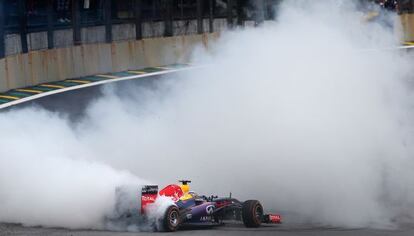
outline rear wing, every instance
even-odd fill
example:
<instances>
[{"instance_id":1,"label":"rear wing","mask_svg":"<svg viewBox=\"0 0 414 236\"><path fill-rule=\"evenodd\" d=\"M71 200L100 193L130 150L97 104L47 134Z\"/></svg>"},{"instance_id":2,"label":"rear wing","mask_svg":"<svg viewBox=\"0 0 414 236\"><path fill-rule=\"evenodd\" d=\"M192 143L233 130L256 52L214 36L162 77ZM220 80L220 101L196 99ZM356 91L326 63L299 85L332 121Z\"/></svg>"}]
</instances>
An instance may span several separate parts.
<instances>
[{"instance_id":1,"label":"rear wing","mask_svg":"<svg viewBox=\"0 0 414 236\"><path fill-rule=\"evenodd\" d=\"M158 195L158 185L146 185L142 187L141 194L141 214L145 214L146 208L148 204L154 203Z\"/></svg>"},{"instance_id":2,"label":"rear wing","mask_svg":"<svg viewBox=\"0 0 414 236\"><path fill-rule=\"evenodd\" d=\"M282 219L280 215L276 214L265 214L262 219L263 223L274 224L280 224L282 223Z\"/></svg>"}]
</instances>

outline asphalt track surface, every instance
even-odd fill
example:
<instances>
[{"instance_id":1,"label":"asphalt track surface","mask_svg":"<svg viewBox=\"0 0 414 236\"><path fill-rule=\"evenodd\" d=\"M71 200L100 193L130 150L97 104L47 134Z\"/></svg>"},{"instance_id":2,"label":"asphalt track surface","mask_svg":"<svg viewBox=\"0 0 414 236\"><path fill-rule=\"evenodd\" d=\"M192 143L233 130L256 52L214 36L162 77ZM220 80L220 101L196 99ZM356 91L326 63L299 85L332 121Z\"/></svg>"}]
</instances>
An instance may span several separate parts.
<instances>
[{"instance_id":1,"label":"asphalt track surface","mask_svg":"<svg viewBox=\"0 0 414 236\"><path fill-rule=\"evenodd\" d=\"M271 225L265 226L255 229L247 229L241 224L230 223L219 227L207 227L199 228L193 227L181 229L180 231L172 233L166 235L266 235L293 235L316 236L383 236L387 235L408 236L414 236L414 221L413 225L401 227L397 229L380 229L358 228L341 228L313 225L306 224L290 221L288 217L285 217L285 222L281 225ZM102 95L102 86L95 86L86 88L79 90L68 91L21 104L14 107L6 108L1 111L4 112L35 106L44 108L51 111L67 115L70 119L75 121L82 118L89 104ZM28 227L17 224L0 223L0 236L16 235L53 236L117 236L166 234L166 233L148 232L120 232L96 230L85 229L81 230L75 230L60 228ZM117 82L116 86L121 92L123 86L128 87L132 85L145 86L154 86L155 82L169 76L156 76L130 81L125 81Z\"/></svg>"},{"instance_id":2,"label":"asphalt track surface","mask_svg":"<svg viewBox=\"0 0 414 236\"><path fill-rule=\"evenodd\" d=\"M73 121L83 118L86 110L90 104L103 95L102 88L106 86L115 86L116 94L121 97L123 96L122 91L126 88L133 86L146 87L151 87L156 86L156 82L166 78L165 76L159 75L154 75L154 76L136 79L137 80L121 81L105 85L100 85L59 93L29 101L14 106L1 109L0 112L5 112L33 107L40 107L52 112L59 113L68 117Z\"/></svg>"},{"instance_id":3,"label":"asphalt track surface","mask_svg":"<svg viewBox=\"0 0 414 236\"><path fill-rule=\"evenodd\" d=\"M292 225L288 224L263 226L256 229L250 229L246 228L241 224L233 224L235 223L217 227L193 228L185 228L173 233L147 232L120 232L108 231L86 230L73 230L58 228L26 227L14 224L0 224L0 235L5 236L29 235L38 236L107 236L129 236L135 235L139 236L156 235L160 234L165 235L235 235L279 235L283 236L287 235L314 236L384 236L388 235L407 236L414 236L414 228L409 228L394 230L366 229L350 229L344 228L322 227L307 225L302 225L298 224Z\"/></svg>"}]
</instances>

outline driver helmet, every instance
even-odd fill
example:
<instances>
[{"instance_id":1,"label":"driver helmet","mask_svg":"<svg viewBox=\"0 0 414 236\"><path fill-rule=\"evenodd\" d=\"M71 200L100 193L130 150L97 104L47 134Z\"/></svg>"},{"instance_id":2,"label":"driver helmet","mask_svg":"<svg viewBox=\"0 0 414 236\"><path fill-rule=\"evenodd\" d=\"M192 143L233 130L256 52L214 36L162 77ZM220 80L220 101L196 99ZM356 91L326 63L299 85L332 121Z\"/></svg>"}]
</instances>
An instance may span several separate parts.
<instances>
[{"instance_id":1,"label":"driver helmet","mask_svg":"<svg viewBox=\"0 0 414 236\"><path fill-rule=\"evenodd\" d=\"M189 185L187 184L183 184L180 186L184 194L185 194L189 193L190 189Z\"/></svg>"}]
</instances>

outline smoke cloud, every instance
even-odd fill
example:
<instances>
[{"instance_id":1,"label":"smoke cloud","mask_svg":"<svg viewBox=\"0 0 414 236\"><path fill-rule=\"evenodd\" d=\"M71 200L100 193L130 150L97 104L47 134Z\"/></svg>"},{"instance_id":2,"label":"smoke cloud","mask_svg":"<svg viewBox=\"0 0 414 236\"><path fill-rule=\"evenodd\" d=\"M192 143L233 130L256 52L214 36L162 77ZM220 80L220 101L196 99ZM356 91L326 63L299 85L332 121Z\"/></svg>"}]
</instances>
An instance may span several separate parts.
<instances>
[{"instance_id":1,"label":"smoke cloud","mask_svg":"<svg viewBox=\"0 0 414 236\"><path fill-rule=\"evenodd\" d=\"M125 171L118 171L107 165L97 162L86 160L85 156L93 153L84 145L80 141L66 120L53 114L36 109L27 109L22 111L2 114L0 118L1 128L3 135L1 139L0 164L0 221L7 222L23 223L29 225L56 226L75 228L102 228L104 220L104 216L112 212L115 201L115 187L122 184L133 184L137 186L146 182Z\"/></svg>"},{"instance_id":2,"label":"smoke cloud","mask_svg":"<svg viewBox=\"0 0 414 236\"><path fill-rule=\"evenodd\" d=\"M380 22L365 23L361 12L349 1L332 0L322 1L286 1L280 5L277 22L267 22L261 27L236 30L223 35L207 53L201 48L194 52L193 60L209 67L166 77L147 86L132 83L104 86L104 95L88 107L87 115L75 124L63 117L35 108L1 114L0 127L4 136L0 137L0 221L67 227L101 227L102 216L112 211L114 188L124 184L143 184L149 179L162 185L183 178L193 179L193 189L201 194L231 194L242 199L256 198L262 201L264 208L298 216L291 221L348 227L393 227L412 220L414 216L413 104L411 82L411 55L395 50L381 50L399 45L392 28Z\"/></svg>"}]
</instances>

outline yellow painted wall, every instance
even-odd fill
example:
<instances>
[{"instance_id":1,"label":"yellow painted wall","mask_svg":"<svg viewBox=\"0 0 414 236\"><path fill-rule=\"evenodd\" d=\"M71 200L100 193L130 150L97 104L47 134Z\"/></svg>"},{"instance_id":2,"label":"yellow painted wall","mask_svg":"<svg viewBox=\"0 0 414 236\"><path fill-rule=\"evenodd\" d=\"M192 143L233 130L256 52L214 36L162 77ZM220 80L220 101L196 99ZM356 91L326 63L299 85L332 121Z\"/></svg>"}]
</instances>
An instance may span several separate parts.
<instances>
[{"instance_id":1,"label":"yellow painted wall","mask_svg":"<svg viewBox=\"0 0 414 236\"><path fill-rule=\"evenodd\" d=\"M414 14L402 14L399 16L400 18L402 30L403 36L402 34L403 40L402 38L403 42L414 42Z\"/></svg>"}]
</instances>

